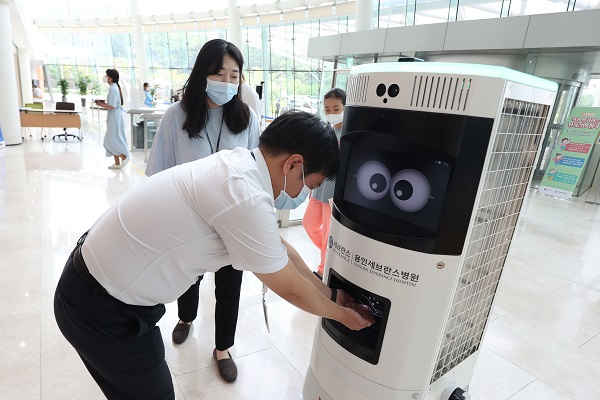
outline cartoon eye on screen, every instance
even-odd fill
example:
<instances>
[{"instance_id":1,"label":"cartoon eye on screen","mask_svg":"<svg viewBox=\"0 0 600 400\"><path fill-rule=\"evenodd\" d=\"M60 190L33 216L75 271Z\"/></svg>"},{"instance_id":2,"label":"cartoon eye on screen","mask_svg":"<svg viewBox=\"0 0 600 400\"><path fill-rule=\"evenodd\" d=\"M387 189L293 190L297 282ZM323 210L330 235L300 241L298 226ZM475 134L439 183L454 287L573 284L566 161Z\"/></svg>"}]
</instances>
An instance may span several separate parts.
<instances>
[{"instance_id":1,"label":"cartoon eye on screen","mask_svg":"<svg viewBox=\"0 0 600 400\"><path fill-rule=\"evenodd\" d=\"M349 159L343 198L347 201L432 231L437 230L442 206L452 169L452 162L437 159L434 154L432 158L406 154L364 146L354 145Z\"/></svg>"},{"instance_id":2,"label":"cartoon eye on screen","mask_svg":"<svg viewBox=\"0 0 600 400\"><path fill-rule=\"evenodd\" d=\"M408 169L400 171L392 178L390 178L390 173L384 165L376 161L368 161L359 168L356 176L358 189L363 196L370 200L379 200L389 193L392 201L396 207L403 211L410 212L414 212L423 208L427 203L431 194L431 189L428 180L423 174L416 170L412 169Z\"/></svg>"},{"instance_id":3,"label":"cartoon eye on screen","mask_svg":"<svg viewBox=\"0 0 600 400\"><path fill-rule=\"evenodd\" d=\"M361 166L358 171L356 176L358 189L365 198L371 200L378 200L384 197L388 193L390 181L391 180L389 172L385 166L379 162L375 161L368 161Z\"/></svg>"},{"instance_id":4,"label":"cartoon eye on screen","mask_svg":"<svg viewBox=\"0 0 600 400\"><path fill-rule=\"evenodd\" d=\"M407 169L399 172L392 178L392 190L390 194L393 203L401 210L408 212L415 212L421 209L426 205L430 198L431 190L428 180L423 174L416 170L412 169Z\"/></svg>"}]
</instances>

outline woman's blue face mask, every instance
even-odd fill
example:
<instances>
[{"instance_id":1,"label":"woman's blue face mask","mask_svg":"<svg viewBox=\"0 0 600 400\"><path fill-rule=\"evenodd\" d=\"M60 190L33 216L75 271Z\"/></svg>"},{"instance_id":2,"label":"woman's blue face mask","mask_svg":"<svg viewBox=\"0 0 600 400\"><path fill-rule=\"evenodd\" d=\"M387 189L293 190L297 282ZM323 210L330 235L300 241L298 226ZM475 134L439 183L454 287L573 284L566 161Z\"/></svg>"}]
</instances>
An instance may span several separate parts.
<instances>
[{"instance_id":1,"label":"woman's blue face mask","mask_svg":"<svg viewBox=\"0 0 600 400\"><path fill-rule=\"evenodd\" d=\"M209 97L213 102L219 106L221 106L231 101L234 96L238 93L239 88L239 84L233 83L214 81L207 78L206 92Z\"/></svg>"}]
</instances>

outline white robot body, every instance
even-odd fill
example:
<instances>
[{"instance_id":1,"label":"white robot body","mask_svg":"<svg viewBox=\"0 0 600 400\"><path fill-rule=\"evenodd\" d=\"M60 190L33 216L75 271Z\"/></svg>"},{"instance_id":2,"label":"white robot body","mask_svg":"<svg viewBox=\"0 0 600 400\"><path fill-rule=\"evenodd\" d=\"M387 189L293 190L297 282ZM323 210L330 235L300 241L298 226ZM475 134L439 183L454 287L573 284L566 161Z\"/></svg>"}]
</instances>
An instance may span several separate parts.
<instances>
[{"instance_id":1,"label":"white robot body","mask_svg":"<svg viewBox=\"0 0 600 400\"><path fill-rule=\"evenodd\" d=\"M342 289L370 308L377 323L356 333L335 321L322 319L317 327L303 394L304 400L431 400L468 399L469 395L460 389L469 385L496 290L556 91L556 84L503 68L461 64L415 63L410 65L385 63L354 67L350 73L343 133L340 148L341 165L336 184L324 280L330 287Z\"/></svg>"}]
</instances>

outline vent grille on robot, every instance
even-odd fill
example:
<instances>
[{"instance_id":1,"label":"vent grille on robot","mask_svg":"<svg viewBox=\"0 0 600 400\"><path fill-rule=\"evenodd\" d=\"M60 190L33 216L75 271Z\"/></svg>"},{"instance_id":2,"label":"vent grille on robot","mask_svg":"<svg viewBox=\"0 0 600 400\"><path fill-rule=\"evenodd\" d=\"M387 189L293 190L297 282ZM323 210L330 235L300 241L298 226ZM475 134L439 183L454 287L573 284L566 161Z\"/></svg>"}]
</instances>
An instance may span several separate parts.
<instances>
[{"instance_id":1,"label":"vent grille on robot","mask_svg":"<svg viewBox=\"0 0 600 400\"><path fill-rule=\"evenodd\" d=\"M432 76L415 76L414 80L410 106L428 109L444 110L465 111L472 82L472 79L456 77Z\"/></svg>"},{"instance_id":2,"label":"vent grille on robot","mask_svg":"<svg viewBox=\"0 0 600 400\"><path fill-rule=\"evenodd\" d=\"M369 79L369 75L351 75L348 80L347 101L351 103L365 103L367 98L367 92Z\"/></svg>"},{"instance_id":3,"label":"vent grille on robot","mask_svg":"<svg viewBox=\"0 0 600 400\"><path fill-rule=\"evenodd\" d=\"M532 172L538 146L543 134L544 126L550 107L546 105L511 99L505 99L488 166L484 172L482 190L479 201L475 208L475 221L466 243L464 261L461 268L459 281L455 291L449 318L446 322L444 336L431 379L433 383L478 350L491 309L492 303Z\"/></svg>"}]
</instances>

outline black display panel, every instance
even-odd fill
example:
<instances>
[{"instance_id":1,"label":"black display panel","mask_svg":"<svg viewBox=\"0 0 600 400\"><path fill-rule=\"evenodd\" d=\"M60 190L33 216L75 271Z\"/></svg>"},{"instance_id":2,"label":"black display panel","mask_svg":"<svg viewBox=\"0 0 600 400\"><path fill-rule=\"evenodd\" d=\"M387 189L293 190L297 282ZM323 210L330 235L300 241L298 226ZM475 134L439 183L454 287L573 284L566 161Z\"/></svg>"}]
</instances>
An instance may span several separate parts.
<instances>
[{"instance_id":1,"label":"black display panel","mask_svg":"<svg viewBox=\"0 0 600 400\"><path fill-rule=\"evenodd\" d=\"M344 200L410 224L435 232L437 230L447 188L452 171L452 164L446 156L441 158L405 153L400 149L392 151L373 147L366 145L354 145L350 151L343 195Z\"/></svg>"},{"instance_id":2,"label":"black display panel","mask_svg":"<svg viewBox=\"0 0 600 400\"><path fill-rule=\"evenodd\" d=\"M372 364L376 365L379 359L387 322L391 307L391 303L389 299L366 290L348 281L337 273L333 268L329 270L328 286L332 288L341 289L350 295L355 299L369 308L376 322L369 327L358 331L354 331L349 329L342 324L336 321L323 318L322 325L325 331L339 344L348 351L360 358Z\"/></svg>"},{"instance_id":3,"label":"black display panel","mask_svg":"<svg viewBox=\"0 0 600 400\"><path fill-rule=\"evenodd\" d=\"M428 112L351 106L347 106L340 144L340 166L336 180L332 217L349 229L361 235L381 242L415 251L432 254L458 255L462 253L481 177L494 122L493 118L488 118ZM415 201L407 209L405 201L392 201L391 193L406 197L415 191L411 181L426 181L431 192L429 200L425 202L427 187L420 201ZM381 165L373 164L364 168L361 181L367 186L375 184L373 193L358 190L358 175L360 167L368 162L368 158L385 166L389 173L389 181L397 177L398 188L382 184L388 178L385 173L368 175L370 171L382 169ZM395 176L402 170L411 170L403 176Z\"/></svg>"}]
</instances>

